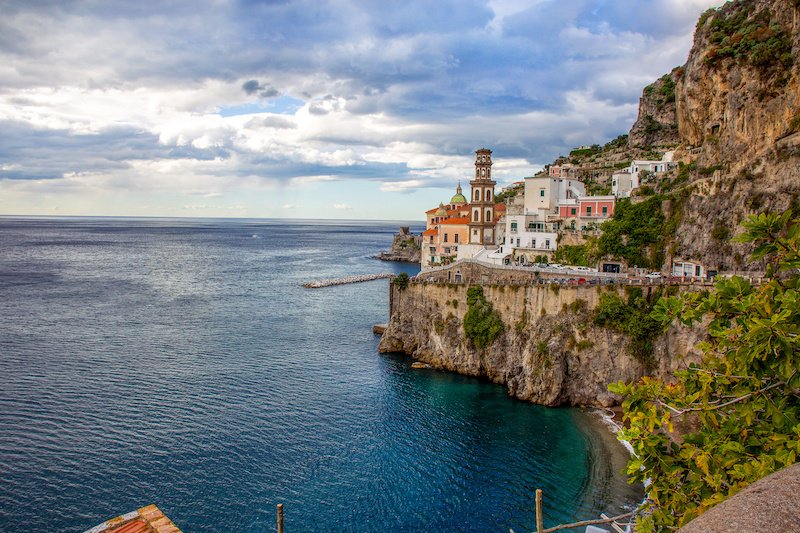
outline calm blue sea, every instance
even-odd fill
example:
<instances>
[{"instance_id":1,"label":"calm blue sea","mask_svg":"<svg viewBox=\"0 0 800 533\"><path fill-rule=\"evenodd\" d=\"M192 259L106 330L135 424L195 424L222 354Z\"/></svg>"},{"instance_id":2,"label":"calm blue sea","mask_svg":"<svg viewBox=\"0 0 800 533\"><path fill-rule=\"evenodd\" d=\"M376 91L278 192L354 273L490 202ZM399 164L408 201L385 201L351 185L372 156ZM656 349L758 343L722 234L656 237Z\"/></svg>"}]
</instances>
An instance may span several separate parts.
<instances>
[{"instance_id":1,"label":"calm blue sea","mask_svg":"<svg viewBox=\"0 0 800 533\"><path fill-rule=\"evenodd\" d=\"M389 246L399 223L308 221L169 219L21 219L0 217L0 531L82 531L112 517L154 502L184 531L275 531L275 504L284 503L287 531L528 531L535 528L534 489L544 488L546 525L588 518L634 503L639 494L620 478L626 454L594 417L575 409L549 409L509 399L501 386L440 372L411 370L408 357L379 355L371 326L388 318L387 280L312 290L300 287L305 281L359 274L418 270L413 265L380 262L369 257Z\"/></svg>"}]
</instances>

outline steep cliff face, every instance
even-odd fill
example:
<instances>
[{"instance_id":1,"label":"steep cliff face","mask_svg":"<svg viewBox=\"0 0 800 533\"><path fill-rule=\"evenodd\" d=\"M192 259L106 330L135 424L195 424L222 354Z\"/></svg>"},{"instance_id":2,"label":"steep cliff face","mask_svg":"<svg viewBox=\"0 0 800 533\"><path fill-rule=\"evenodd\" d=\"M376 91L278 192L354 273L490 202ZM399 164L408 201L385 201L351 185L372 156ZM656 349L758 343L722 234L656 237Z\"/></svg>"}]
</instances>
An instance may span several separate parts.
<instances>
[{"instance_id":1,"label":"steep cliff face","mask_svg":"<svg viewBox=\"0 0 800 533\"><path fill-rule=\"evenodd\" d=\"M681 138L688 145L702 148L699 164L730 164L730 171L735 172L775 150L777 142L800 129L800 77L798 71L800 52L800 3L794 0L738 0L703 15L699 21L690 55L677 80L676 95L678 126Z\"/></svg>"},{"instance_id":2,"label":"steep cliff face","mask_svg":"<svg viewBox=\"0 0 800 533\"><path fill-rule=\"evenodd\" d=\"M644 89L639 105L638 117L628 135L628 144L629 148L655 146L676 145L680 143L678 128L675 88L681 69L675 69Z\"/></svg>"},{"instance_id":3,"label":"steep cliff face","mask_svg":"<svg viewBox=\"0 0 800 533\"><path fill-rule=\"evenodd\" d=\"M705 13L698 22L692 49L685 65L673 71L671 77L675 82L675 109L680 143L675 153L677 159L691 165L679 204L682 220L669 256L695 259L722 270L759 270L761 265L749 261L750 246L729 241L744 218L752 213L785 210L793 206L800 214L800 55L800 0L737 0ZM637 124L644 122L641 112Z\"/></svg>"},{"instance_id":4,"label":"steep cliff face","mask_svg":"<svg viewBox=\"0 0 800 533\"><path fill-rule=\"evenodd\" d=\"M649 368L632 353L629 339L623 334L592 325L590 317L604 289L597 287L561 287L557 292L548 286L484 286L486 298L499 313L505 325L505 331L486 348L477 348L466 338L462 324L467 308L465 285L412 284L402 291L394 290L394 311L379 347L380 352L403 352L435 367L467 375L484 377L507 386L512 396L544 405L583 405L612 406L620 401L607 391L608 384L620 380L633 381L647 374L665 377L699 357L692 349L702 336L700 330L675 327L656 340L654 354Z\"/></svg>"}]
</instances>

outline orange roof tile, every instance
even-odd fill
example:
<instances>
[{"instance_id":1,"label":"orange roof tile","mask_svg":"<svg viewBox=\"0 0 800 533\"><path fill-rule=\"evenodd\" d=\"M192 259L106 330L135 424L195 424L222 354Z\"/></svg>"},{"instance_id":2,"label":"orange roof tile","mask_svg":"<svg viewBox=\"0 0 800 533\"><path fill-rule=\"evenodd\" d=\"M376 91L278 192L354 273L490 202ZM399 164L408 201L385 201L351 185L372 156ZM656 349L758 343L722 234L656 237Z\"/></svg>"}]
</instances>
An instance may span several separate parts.
<instances>
[{"instance_id":1,"label":"orange roof tile","mask_svg":"<svg viewBox=\"0 0 800 533\"><path fill-rule=\"evenodd\" d=\"M424 231L423 231L422 235L425 236L433 235L437 235L438 234L438 230L434 229L429 229Z\"/></svg>"},{"instance_id":2,"label":"orange roof tile","mask_svg":"<svg viewBox=\"0 0 800 533\"><path fill-rule=\"evenodd\" d=\"M496 211L505 211L507 206L504 204L495 204L494 208L495 208Z\"/></svg>"},{"instance_id":3,"label":"orange roof tile","mask_svg":"<svg viewBox=\"0 0 800 533\"><path fill-rule=\"evenodd\" d=\"M469 217L457 217L453 218L450 218L440 222L440 224L445 225L468 224L470 221Z\"/></svg>"},{"instance_id":4,"label":"orange roof tile","mask_svg":"<svg viewBox=\"0 0 800 533\"><path fill-rule=\"evenodd\" d=\"M100 524L84 533L181 533L180 529L155 505L150 505L127 514L116 517Z\"/></svg>"}]
</instances>

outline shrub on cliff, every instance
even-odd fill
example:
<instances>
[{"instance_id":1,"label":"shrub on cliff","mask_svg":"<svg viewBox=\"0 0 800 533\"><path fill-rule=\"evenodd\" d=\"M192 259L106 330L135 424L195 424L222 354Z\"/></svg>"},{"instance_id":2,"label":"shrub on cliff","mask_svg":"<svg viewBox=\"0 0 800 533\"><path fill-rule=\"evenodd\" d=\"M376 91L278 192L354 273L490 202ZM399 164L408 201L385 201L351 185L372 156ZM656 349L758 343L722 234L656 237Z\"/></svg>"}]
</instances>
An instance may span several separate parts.
<instances>
[{"instance_id":1,"label":"shrub on cliff","mask_svg":"<svg viewBox=\"0 0 800 533\"><path fill-rule=\"evenodd\" d=\"M782 215L764 214L754 216L744 223L745 231L737 240L756 243L753 260L767 259L770 278L758 287L741 278L720 279L712 293L692 293L660 300L651 316L666 326L675 320L688 324L708 319L708 340L698 345L703 354L703 364L676 374L675 384L646 377L636 385L614 384L609 389L626 397L623 405L626 428L619 435L634 447L635 457L629 462L628 472L634 482L649 479L648 498L643 505L644 516L637 521L637 531L673 530L767 474L796 462L800 449L800 217L790 221L791 211ZM687 423L693 429L681 439L673 438L673 423Z\"/></svg>"},{"instance_id":2,"label":"shrub on cliff","mask_svg":"<svg viewBox=\"0 0 800 533\"><path fill-rule=\"evenodd\" d=\"M485 299L482 287L477 286L468 288L467 295L467 301L468 309L464 317L463 322L466 337L472 341L479 348L484 348L491 344L504 330L504 325L500 316L493 308L492 304Z\"/></svg>"}]
</instances>

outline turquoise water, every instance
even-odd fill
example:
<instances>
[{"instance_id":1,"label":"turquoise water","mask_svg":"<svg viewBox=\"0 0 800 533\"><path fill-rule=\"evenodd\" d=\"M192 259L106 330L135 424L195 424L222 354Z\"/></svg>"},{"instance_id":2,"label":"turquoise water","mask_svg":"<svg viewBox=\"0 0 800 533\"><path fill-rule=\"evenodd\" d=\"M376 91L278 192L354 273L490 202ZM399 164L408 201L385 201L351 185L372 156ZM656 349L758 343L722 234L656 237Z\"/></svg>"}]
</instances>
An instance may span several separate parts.
<instances>
[{"instance_id":1,"label":"turquoise water","mask_svg":"<svg viewBox=\"0 0 800 533\"><path fill-rule=\"evenodd\" d=\"M408 357L379 355L371 326L388 318L387 280L311 290L299 286L309 280L391 271L415 273L415 266L380 262L369 258L389 245L397 223L117 219L0 219L0 531L82 531L108 518L155 502L184 531L274 531L275 504L284 503L287 531L525 531L534 529L534 489L545 489L546 525L596 517L599 512L616 512L639 497L619 477L626 453L592 417L576 409L549 409L509 399L500 385L430 370L411 370Z\"/></svg>"}]
</instances>

